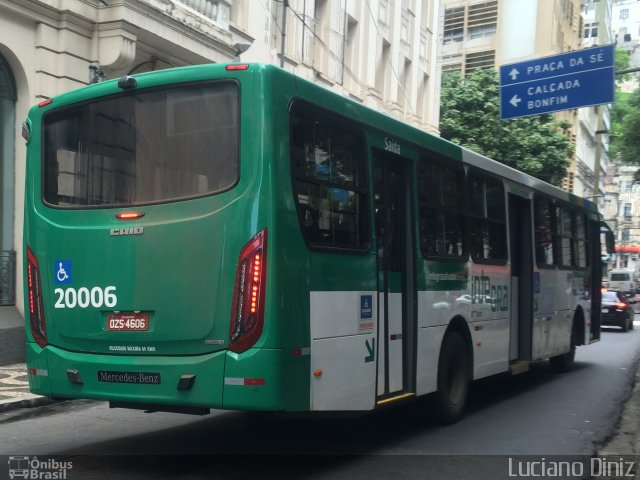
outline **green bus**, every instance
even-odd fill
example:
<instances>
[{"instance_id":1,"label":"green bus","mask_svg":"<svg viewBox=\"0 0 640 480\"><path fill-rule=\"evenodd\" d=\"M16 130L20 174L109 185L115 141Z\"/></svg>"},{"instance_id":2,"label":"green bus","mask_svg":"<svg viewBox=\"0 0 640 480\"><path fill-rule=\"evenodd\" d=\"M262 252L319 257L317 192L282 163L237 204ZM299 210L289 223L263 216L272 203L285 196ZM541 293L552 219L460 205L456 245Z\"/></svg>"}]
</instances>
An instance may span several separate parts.
<instances>
[{"instance_id":1,"label":"green bus","mask_svg":"<svg viewBox=\"0 0 640 480\"><path fill-rule=\"evenodd\" d=\"M29 383L33 393L56 397L107 400L112 406L203 414L213 408L292 412L317 411L367 411L429 395L429 408L445 423L461 417L471 381L499 373L525 371L531 362L548 359L557 371L571 368L576 346L590 344L600 338L600 217L594 204L271 66L258 64L210 64L146 73L92 85L47 100L32 108L22 130L27 143L24 282Z\"/></svg>"}]
</instances>

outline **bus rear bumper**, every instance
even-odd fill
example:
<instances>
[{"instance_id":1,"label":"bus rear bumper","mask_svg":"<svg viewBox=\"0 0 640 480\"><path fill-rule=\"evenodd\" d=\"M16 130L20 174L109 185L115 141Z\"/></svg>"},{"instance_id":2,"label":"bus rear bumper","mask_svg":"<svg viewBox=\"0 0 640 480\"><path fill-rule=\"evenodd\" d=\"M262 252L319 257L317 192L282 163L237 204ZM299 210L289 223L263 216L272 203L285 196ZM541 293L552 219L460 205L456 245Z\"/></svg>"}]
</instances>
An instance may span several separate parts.
<instances>
[{"instance_id":1,"label":"bus rear bumper","mask_svg":"<svg viewBox=\"0 0 640 480\"><path fill-rule=\"evenodd\" d=\"M33 393L54 397L103 400L133 408L135 404L144 405L159 405L206 408L281 411L283 407L281 372L282 351L278 349L251 349L240 355L224 350L213 353L195 356L140 356L112 355L72 352L49 345L43 349L34 343L27 343L26 349L30 388Z\"/></svg>"},{"instance_id":2,"label":"bus rear bumper","mask_svg":"<svg viewBox=\"0 0 640 480\"><path fill-rule=\"evenodd\" d=\"M174 356L170 357L148 356L105 355L71 352L49 345L43 349L34 343L27 343L26 348L30 390L34 393L52 397L93 399L119 402L216 408L222 407L226 350L198 356Z\"/></svg>"}]
</instances>

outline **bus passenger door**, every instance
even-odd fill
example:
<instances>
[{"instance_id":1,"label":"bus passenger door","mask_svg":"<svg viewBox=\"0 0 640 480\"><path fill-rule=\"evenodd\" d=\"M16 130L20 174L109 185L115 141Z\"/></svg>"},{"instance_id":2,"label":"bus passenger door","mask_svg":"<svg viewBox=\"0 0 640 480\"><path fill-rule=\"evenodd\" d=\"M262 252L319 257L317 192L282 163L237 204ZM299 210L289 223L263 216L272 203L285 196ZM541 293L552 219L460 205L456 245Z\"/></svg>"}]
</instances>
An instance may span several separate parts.
<instances>
[{"instance_id":1,"label":"bus passenger door","mask_svg":"<svg viewBox=\"0 0 640 480\"><path fill-rule=\"evenodd\" d=\"M373 178L374 190L375 226L377 249L378 293L378 335L377 394L380 399L396 397L399 392L415 392L415 275L413 266L415 261L411 215L411 178L409 174L409 163L397 156L392 156L374 152Z\"/></svg>"},{"instance_id":2,"label":"bus passenger door","mask_svg":"<svg viewBox=\"0 0 640 480\"><path fill-rule=\"evenodd\" d=\"M533 318L534 308L534 284L531 201L510 193L509 198L510 248L511 276L511 309L510 360L532 360Z\"/></svg>"}]
</instances>

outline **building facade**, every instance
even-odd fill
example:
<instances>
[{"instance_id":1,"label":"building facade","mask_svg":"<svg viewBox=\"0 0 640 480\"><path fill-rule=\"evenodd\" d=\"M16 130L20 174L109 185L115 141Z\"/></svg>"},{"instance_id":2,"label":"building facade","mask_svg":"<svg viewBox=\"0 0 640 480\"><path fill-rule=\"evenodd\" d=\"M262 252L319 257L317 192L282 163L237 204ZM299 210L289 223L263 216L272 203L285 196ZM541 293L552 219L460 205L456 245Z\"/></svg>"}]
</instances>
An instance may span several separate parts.
<instances>
[{"instance_id":1,"label":"building facade","mask_svg":"<svg viewBox=\"0 0 640 480\"><path fill-rule=\"evenodd\" d=\"M640 185L637 181L637 173L640 169L640 165L620 165L612 164L608 167L605 182L604 206L602 211L604 219L615 234L616 254L611 260L609 268L630 268L640 273Z\"/></svg>"},{"instance_id":2,"label":"building facade","mask_svg":"<svg viewBox=\"0 0 640 480\"><path fill-rule=\"evenodd\" d=\"M465 74L476 68L498 68L502 64L514 63L602 44L610 43L611 6L610 1L548 0L444 0L441 60L443 72L458 71ZM562 188L581 196L601 198L603 194L604 178L607 164L608 138L609 120L609 106L599 106L558 112L557 119L568 121L572 126L567 133L576 147L576 153L571 161ZM588 26L583 19L589 18Z\"/></svg>"},{"instance_id":3,"label":"building facade","mask_svg":"<svg viewBox=\"0 0 640 480\"><path fill-rule=\"evenodd\" d=\"M277 64L308 80L319 83L340 93L432 133L438 133L440 72L437 60L439 3L431 0L261 0L237 2L236 21L239 28L255 38L253 45L242 56L242 60Z\"/></svg>"},{"instance_id":4,"label":"building facade","mask_svg":"<svg viewBox=\"0 0 640 480\"><path fill-rule=\"evenodd\" d=\"M572 187L571 191L580 196L592 198L602 209L604 194L604 180L609 162L609 133L611 126L611 105L599 105L577 109L577 117L576 154L568 170L567 181L571 183ZM587 48L614 43L611 27L612 23L612 6L610 1L604 1L586 0L583 7L583 23L582 48Z\"/></svg>"},{"instance_id":5,"label":"building facade","mask_svg":"<svg viewBox=\"0 0 640 480\"><path fill-rule=\"evenodd\" d=\"M60 93L92 83L131 74L183 65L252 61L276 64L305 78L429 131L437 133L439 112L439 65L436 59L439 2L427 0L197 0L1 0L0 5L0 182L0 305L14 304L22 311L23 214L25 171L25 146L20 134L22 124L31 106Z\"/></svg>"},{"instance_id":6,"label":"building facade","mask_svg":"<svg viewBox=\"0 0 640 480\"><path fill-rule=\"evenodd\" d=\"M613 0L612 13L612 30L613 36L617 43L618 48L623 48L629 53L630 59L630 67L636 67L640 66L640 3L636 0ZM622 80L618 79L618 85L621 90L625 92L631 92L639 87L639 75L635 73Z\"/></svg>"}]
</instances>

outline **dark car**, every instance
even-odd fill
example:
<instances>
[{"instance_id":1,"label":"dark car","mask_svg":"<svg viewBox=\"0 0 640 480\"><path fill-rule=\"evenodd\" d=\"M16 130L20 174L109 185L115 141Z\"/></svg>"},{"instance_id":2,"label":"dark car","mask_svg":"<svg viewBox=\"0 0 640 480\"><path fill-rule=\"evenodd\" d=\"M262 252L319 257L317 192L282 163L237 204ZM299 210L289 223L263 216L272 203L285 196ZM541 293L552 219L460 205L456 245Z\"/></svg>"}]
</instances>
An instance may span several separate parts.
<instances>
[{"instance_id":1,"label":"dark car","mask_svg":"<svg viewBox=\"0 0 640 480\"><path fill-rule=\"evenodd\" d=\"M613 291L606 291L602 293L602 313L601 318L603 326L619 326L625 332L633 328L633 321L634 313L628 297L624 293Z\"/></svg>"}]
</instances>

